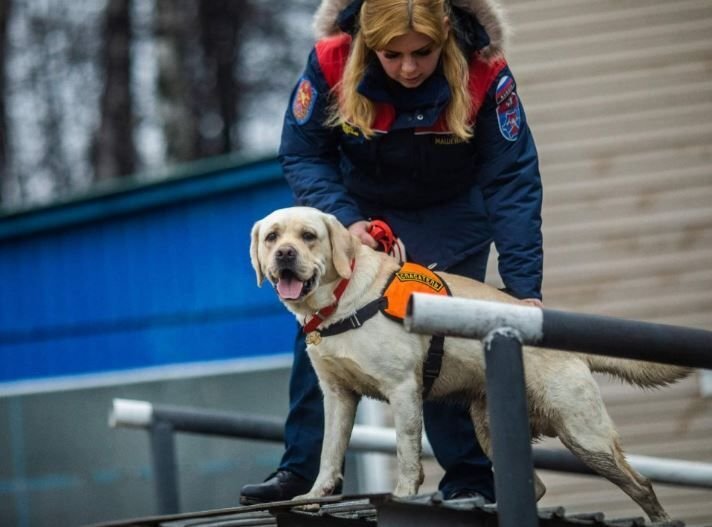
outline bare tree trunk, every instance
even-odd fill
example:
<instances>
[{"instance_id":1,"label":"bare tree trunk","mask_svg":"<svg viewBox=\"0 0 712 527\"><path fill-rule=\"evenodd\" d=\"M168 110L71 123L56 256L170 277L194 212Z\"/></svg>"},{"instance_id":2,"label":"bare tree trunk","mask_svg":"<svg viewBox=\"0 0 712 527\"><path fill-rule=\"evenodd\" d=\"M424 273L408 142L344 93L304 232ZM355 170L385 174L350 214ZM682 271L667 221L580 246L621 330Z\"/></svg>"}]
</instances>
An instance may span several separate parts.
<instances>
[{"instance_id":1,"label":"bare tree trunk","mask_svg":"<svg viewBox=\"0 0 712 527\"><path fill-rule=\"evenodd\" d=\"M194 94L195 79L200 76L200 56L196 49L198 43L196 28L197 9L195 0L157 0L154 30L158 61L158 95L159 113L162 121L166 146L166 161L171 162L192 160L199 156L199 116Z\"/></svg>"},{"instance_id":2,"label":"bare tree trunk","mask_svg":"<svg viewBox=\"0 0 712 527\"><path fill-rule=\"evenodd\" d=\"M46 135L46 147L43 152L41 161L44 166L48 167L53 175L53 193L57 196L63 196L69 194L73 190L72 169L67 158L63 136L65 132L62 120L63 107L58 95L57 86L64 82L64 64L61 56L53 51L50 39L51 29L57 26L57 18L49 15L35 19L33 24L38 44L37 50L42 58L43 69L38 74L38 80L37 84L38 94L45 102L46 110L41 120L43 130Z\"/></svg>"},{"instance_id":3,"label":"bare tree trunk","mask_svg":"<svg viewBox=\"0 0 712 527\"><path fill-rule=\"evenodd\" d=\"M7 95L6 68L8 47L8 27L11 10L11 0L0 0L0 208L4 203L5 192L8 187L10 166L9 160L8 135L8 123L5 103Z\"/></svg>"},{"instance_id":4,"label":"bare tree trunk","mask_svg":"<svg viewBox=\"0 0 712 527\"><path fill-rule=\"evenodd\" d=\"M101 101L101 120L94 146L93 158L95 170L95 180L102 180L114 177L131 175L136 169L136 153L133 135L133 108L130 83L130 49L131 39L130 0L108 0L104 28L105 45L103 54L105 83Z\"/></svg>"},{"instance_id":5,"label":"bare tree trunk","mask_svg":"<svg viewBox=\"0 0 712 527\"><path fill-rule=\"evenodd\" d=\"M156 0L155 30L159 69L158 87L160 114L163 122L167 161L183 161L227 153L238 148L236 128L240 88L235 74L240 45L237 34L251 12L247 0Z\"/></svg>"},{"instance_id":6,"label":"bare tree trunk","mask_svg":"<svg viewBox=\"0 0 712 527\"><path fill-rule=\"evenodd\" d=\"M199 0L202 43L209 79L214 87L212 93L204 98L206 103L202 121L203 129L201 150L205 155L226 153L239 148L238 137L236 129L240 99L239 95L241 91L235 73L239 52L238 35L244 23L251 18L252 12L250 4L247 0Z\"/></svg>"}]
</instances>

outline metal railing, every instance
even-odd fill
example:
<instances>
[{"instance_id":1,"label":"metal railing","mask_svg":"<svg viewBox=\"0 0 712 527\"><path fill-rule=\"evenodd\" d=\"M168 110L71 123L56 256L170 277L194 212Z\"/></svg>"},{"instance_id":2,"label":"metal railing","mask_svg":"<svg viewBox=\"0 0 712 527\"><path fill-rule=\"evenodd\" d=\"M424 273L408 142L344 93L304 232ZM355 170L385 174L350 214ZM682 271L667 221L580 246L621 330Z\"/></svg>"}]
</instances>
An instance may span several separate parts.
<instances>
[{"instance_id":1,"label":"metal railing","mask_svg":"<svg viewBox=\"0 0 712 527\"><path fill-rule=\"evenodd\" d=\"M694 367L712 368L712 333L702 330L566 312L478 300L415 293L409 301L405 323L407 329L412 332L479 339L483 340L486 368L486 388L496 492L499 516L498 520L500 527L535 527L538 523L534 492L532 450L524 380L522 345L531 345L568 351L581 352Z\"/></svg>"},{"instance_id":2,"label":"metal railing","mask_svg":"<svg viewBox=\"0 0 712 527\"><path fill-rule=\"evenodd\" d=\"M109 424L113 427L144 429L149 435L158 513L168 514L180 512L179 477L176 467L174 433L188 433L253 440L283 442L284 421L280 418L235 412L226 412L187 407L155 404L146 401L122 399L114 399L109 415ZM652 481L677 485L712 489L712 464L696 463L681 460L663 459L645 456L628 455L628 460L634 468ZM396 454L396 434L393 428L355 425L349 446L352 451ZM568 450L539 447L533 447L533 459L535 468L585 474L595 474ZM424 437L423 442L423 457L433 457L432 447Z\"/></svg>"},{"instance_id":3,"label":"metal railing","mask_svg":"<svg viewBox=\"0 0 712 527\"><path fill-rule=\"evenodd\" d=\"M533 482L533 468L592 474L588 467L566 450L531 447L521 350L523 344L580 352L592 353L695 367L712 368L712 333L701 330L498 303L415 293L409 302L405 328L413 332L482 339L485 351L487 388L499 522L502 527L530 527L538 524ZM156 493L159 514L179 513L180 507L175 452L174 433L181 432L259 440L282 441L284 423L280 419L247 414L153 404L143 401L115 399L110 414L110 426L141 428L149 431ZM712 464L627 455L630 464L650 481L712 489ZM356 451L396 453L395 429L355 425L349 448ZM423 456L433 457L432 449L424 437Z\"/></svg>"}]
</instances>

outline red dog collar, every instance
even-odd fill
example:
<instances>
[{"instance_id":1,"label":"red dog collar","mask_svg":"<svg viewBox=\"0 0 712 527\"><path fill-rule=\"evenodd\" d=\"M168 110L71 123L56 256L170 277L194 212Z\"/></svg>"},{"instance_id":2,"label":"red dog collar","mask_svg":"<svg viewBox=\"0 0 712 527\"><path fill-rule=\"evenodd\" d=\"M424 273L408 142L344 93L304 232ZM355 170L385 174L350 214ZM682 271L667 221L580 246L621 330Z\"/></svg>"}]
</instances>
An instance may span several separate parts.
<instances>
[{"instance_id":1,"label":"red dog collar","mask_svg":"<svg viewBox=\"0 0 712 527\"><path fill-rule=\"evenodd\" d=\"M312 317L303 327L303 332L307 334L313 331L327 318L337 309L339 301L351 279L342 279L334 290L335 301L330 305L316 312ZM351 270L353 271L355 264L355 259L352 259L351 264Z\"/></svg>"}]
</instances>

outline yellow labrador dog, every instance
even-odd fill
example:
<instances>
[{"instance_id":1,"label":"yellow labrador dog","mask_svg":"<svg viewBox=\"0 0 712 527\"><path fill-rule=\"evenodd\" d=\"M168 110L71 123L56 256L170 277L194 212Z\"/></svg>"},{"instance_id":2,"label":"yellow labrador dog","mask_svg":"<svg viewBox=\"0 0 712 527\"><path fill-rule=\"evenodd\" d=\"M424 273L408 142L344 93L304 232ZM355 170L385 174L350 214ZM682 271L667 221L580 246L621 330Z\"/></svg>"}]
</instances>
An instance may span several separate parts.
<instances>
[{"instance_id":1,"label":"yellow labrador dog","mask_svg":"<svg viewBox=\"0 0 712 527\"><path fill-rule=\"evenodd\" d=\"M430 337L406 332L402 325L379 312L355 329L331 336L309 335L307 351L317 373L324 396L325 430L319 474L307 497L319 497L331 494L341 477L342 463L353 426L357 403L362 395L386 401L392 406L397 436L398 476L395 495L415 495L424 478L421 463L422 403L422 370ZM391 257L361 244L336 218L312 208L294 207L275 211L255 224L251 233L251 260L260 286L265 278L274 286L281 301L303 325L329 305L334 311L318 320L320 330L350 317L360 308L379 298L390 276L399 269L399 263ZM527 347L523 352L532 436L556 436L587 465L613 482L641 506L653 522L669 518L656 497L650 483L627 463L591 372L605 372L641 386L661 386L679 379L689 373L686 368ZM427 398L443 398L453 394L467 397L478 441L488 454L492 454L486 411L484 359L480 341L446 337L441 371ZM454 296L513 303L517 300L485 284L459 276L439 272ZM545 493L544 484L536 477L537 499ZM340 283L343 290L337 304L335 292Z\"/></svg>"}]
</instances>

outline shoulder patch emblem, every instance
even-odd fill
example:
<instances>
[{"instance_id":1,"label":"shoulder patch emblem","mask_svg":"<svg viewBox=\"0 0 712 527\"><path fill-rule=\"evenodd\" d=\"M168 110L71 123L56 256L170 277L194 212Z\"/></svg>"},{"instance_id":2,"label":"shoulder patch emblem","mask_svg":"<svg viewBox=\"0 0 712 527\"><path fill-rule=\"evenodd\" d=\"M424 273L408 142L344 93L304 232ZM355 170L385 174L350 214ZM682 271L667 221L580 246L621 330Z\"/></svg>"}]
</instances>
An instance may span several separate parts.
<instances>
[{"instance_id":1,"label":"shoulder patch emblem","mask_svg":"<svg viewBox=\"0 0 712 527\"><path fill-rule=\"evenodd\" d=\"M497 115L499 128L502 135L507 141L516 141L519 135L521 128L521 111L517 93L513 90L507 98L497 105L496 111Z\"/></svg>"},{"instance_id":2,"label":"shoulder patch emblem","mask_svg":"<svg viewBox=\"0 0 712 527\"><path fill-rule=\"evenodd\" d=\"M497 105L498 105L505 101L512 93L514 91L515 85L514 81L512 77L508 75L504 75L499 81L496 88L495 95L495 101Z\"/></svg>"},{"instance_id":3,"label":"shoulder patch emblem","mask_svg":"<svg viewBox=\"0 0 712 527\"><path fill-rule=\"evenodd\" d=\"M302 125L308 122L313 112L317 97L317 93L312 83L307 78L302 78L296 90L292 104L292 112L297 123Z\"/></svg>"}]
</instances>

